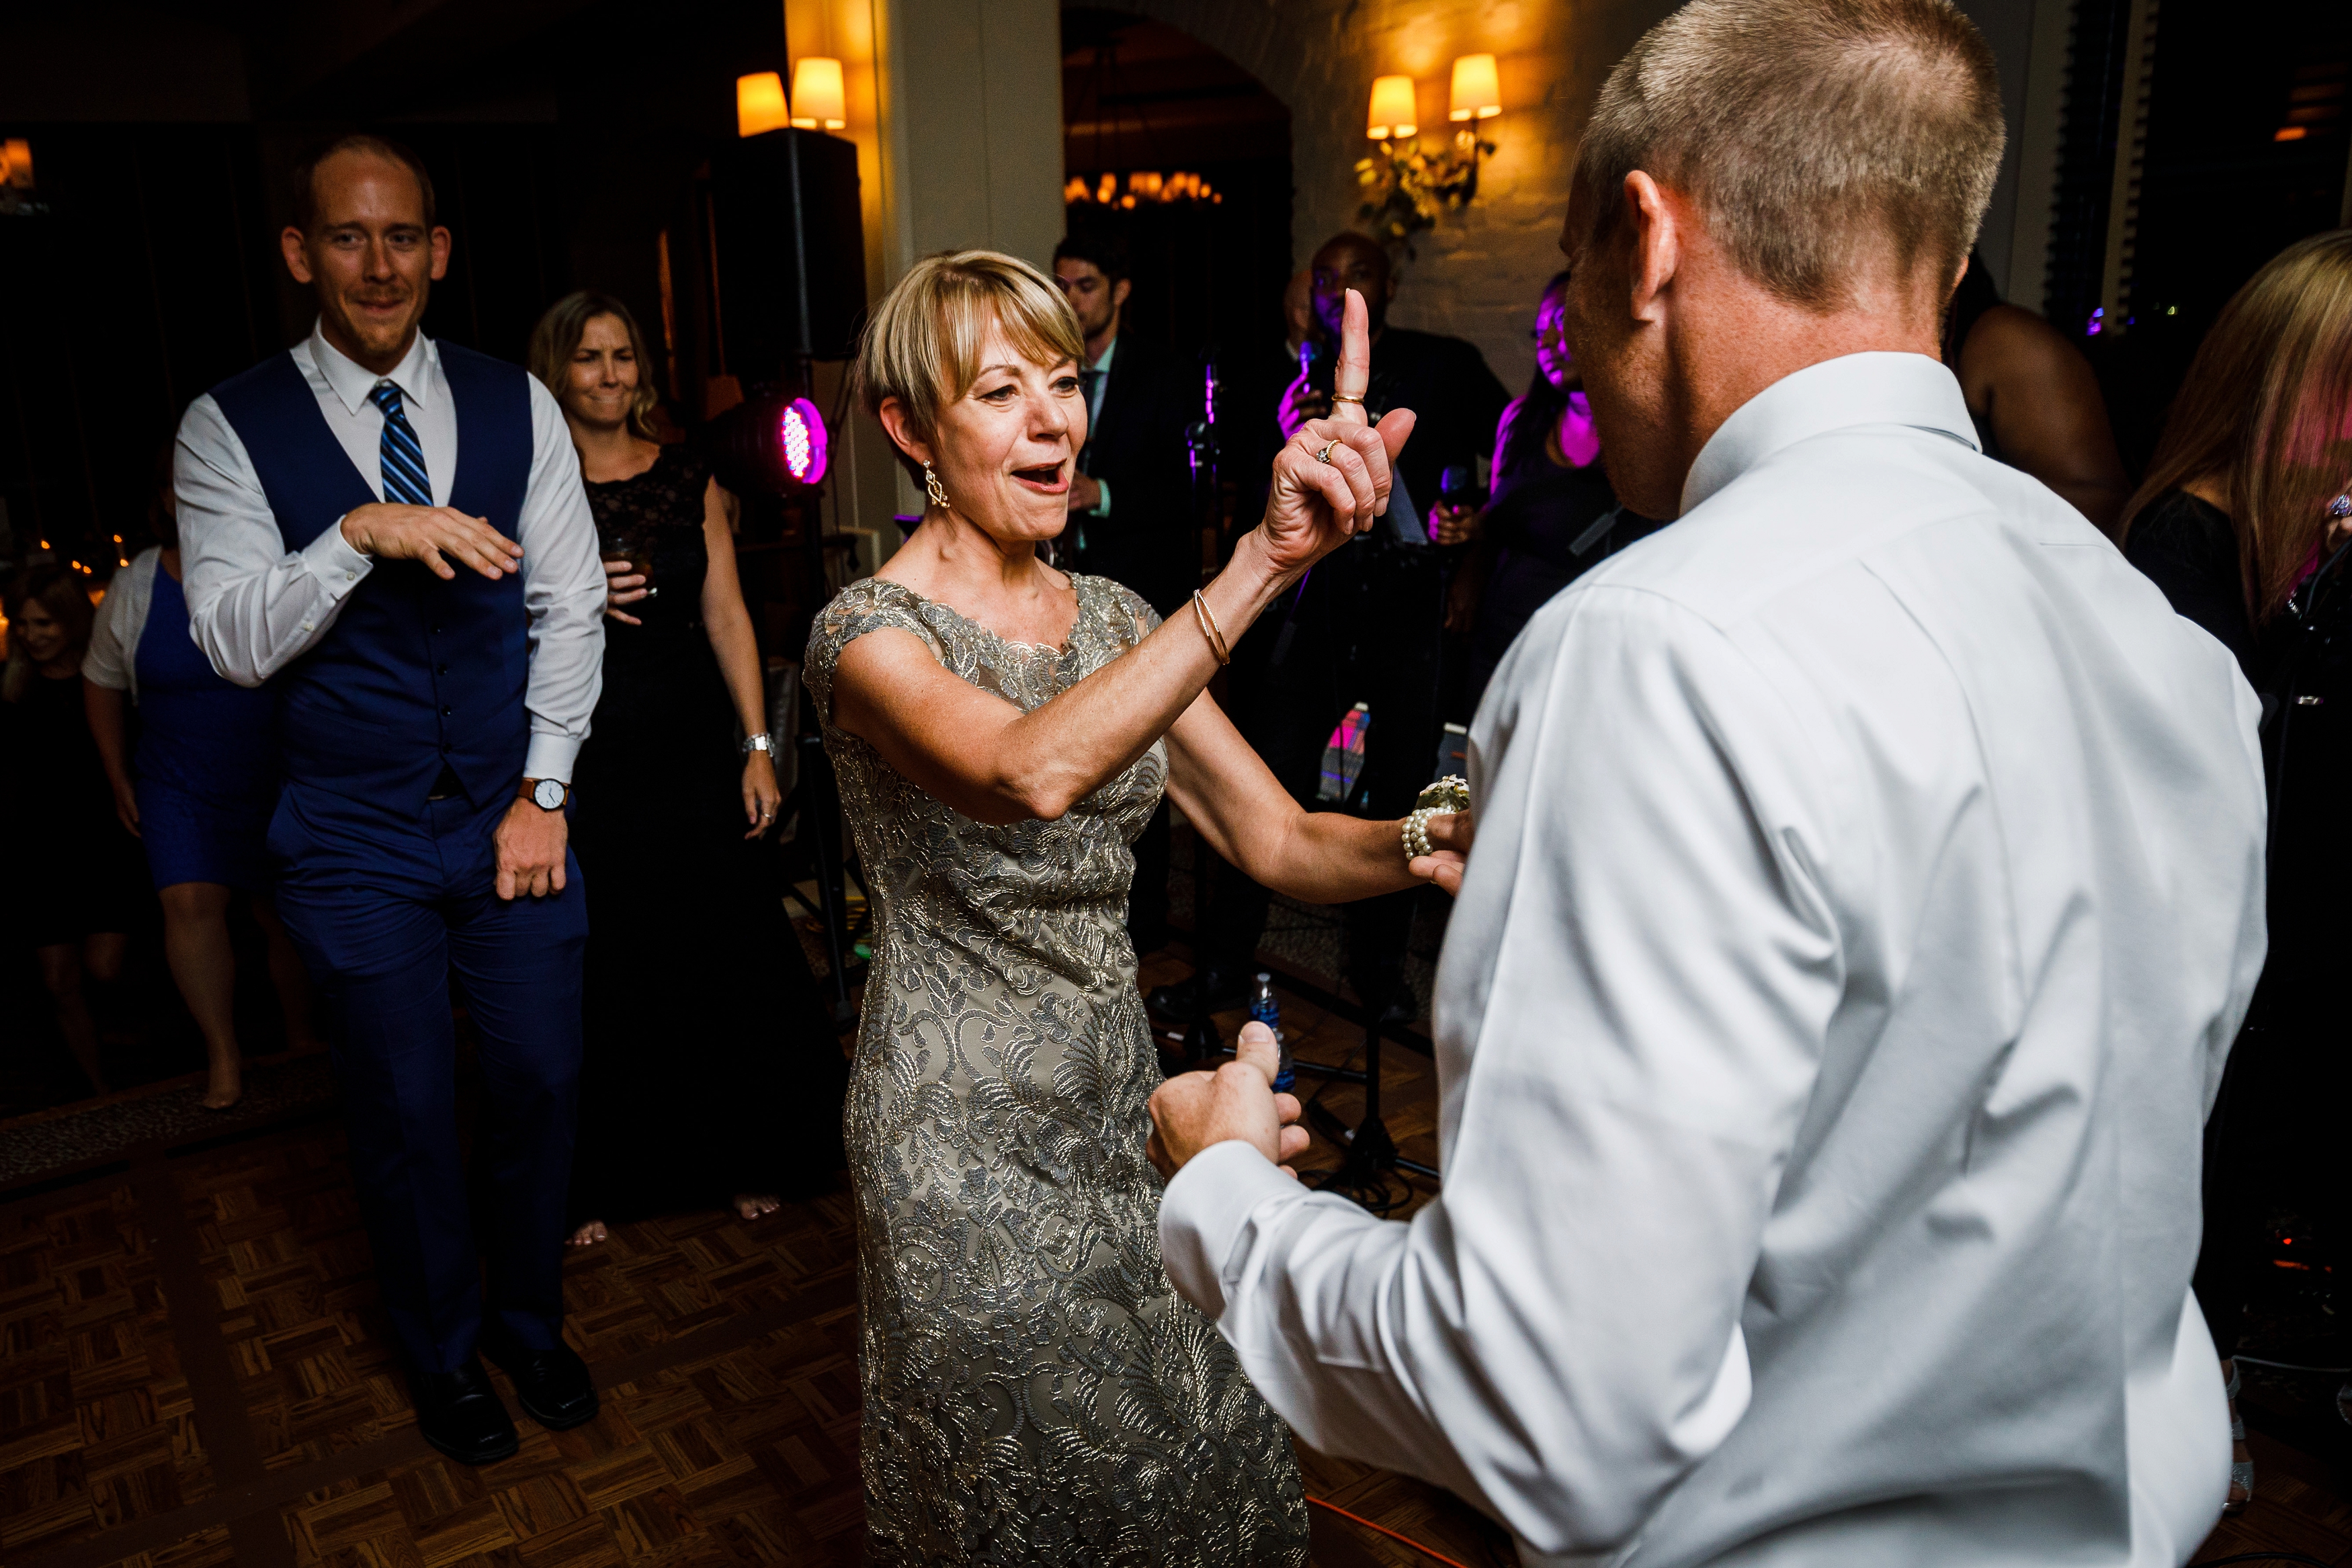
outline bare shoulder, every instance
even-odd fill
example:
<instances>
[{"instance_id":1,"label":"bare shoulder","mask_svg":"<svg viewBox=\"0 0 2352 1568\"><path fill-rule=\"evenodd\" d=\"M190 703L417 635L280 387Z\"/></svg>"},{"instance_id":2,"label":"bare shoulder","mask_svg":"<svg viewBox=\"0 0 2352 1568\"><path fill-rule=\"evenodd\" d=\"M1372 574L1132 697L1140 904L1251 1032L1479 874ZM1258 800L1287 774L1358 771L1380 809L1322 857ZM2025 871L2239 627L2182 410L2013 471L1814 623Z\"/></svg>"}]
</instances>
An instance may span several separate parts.
<instances>
[{"instance_id":1,"label":"bare shoulder","mask_svg":"<svg viewBox=\"0 0 2352 1568\"><path fill-rule=\"evenodd\" d=\"M2004 304L1989 308L1977 321L1961 350L1959 370L1964 381L2023 369L2040 369L2050 365L2078 362L2081 357L2068 339L2037 313L2018 306Z\"/></svg>"}]
</instances>

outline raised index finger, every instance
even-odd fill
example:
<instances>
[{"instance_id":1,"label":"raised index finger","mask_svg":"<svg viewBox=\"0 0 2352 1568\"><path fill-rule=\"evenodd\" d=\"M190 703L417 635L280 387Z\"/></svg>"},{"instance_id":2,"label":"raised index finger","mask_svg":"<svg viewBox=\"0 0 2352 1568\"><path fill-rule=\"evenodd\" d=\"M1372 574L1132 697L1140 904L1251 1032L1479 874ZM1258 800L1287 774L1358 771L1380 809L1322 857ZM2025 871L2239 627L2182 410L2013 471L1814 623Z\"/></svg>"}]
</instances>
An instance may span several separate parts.
<instances>
[{"instance_id":1,"label":"raised index finger","mask_svg":"<svg viewBox=\"0 0 2352 1568\"><path fill-rule=\"evenodd\" d=\"M1369 317L1361 294L1351 288L1345 291L1340 347L1334 379L1334 406L1329 418L1332 423L1346 425L1360 425L1368 423L1361 400L1369 385ZM1338 401L1344 396L1359 401Z\"/></svg>"}]
</instances>

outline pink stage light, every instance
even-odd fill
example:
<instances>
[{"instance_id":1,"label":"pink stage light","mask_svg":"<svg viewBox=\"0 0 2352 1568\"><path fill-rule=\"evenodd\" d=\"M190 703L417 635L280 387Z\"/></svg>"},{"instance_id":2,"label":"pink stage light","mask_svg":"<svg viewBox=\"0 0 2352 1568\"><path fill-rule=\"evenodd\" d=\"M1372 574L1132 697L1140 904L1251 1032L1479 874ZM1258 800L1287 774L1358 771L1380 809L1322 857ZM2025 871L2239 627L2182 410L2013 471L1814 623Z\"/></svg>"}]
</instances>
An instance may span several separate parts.
<instances>
[{"instance_id":1,"label":"pink stage light","mask_svg":"<svg viewBox=\"0 0 2352 1568\"><path fill-rule=\"evenodd\" d=\"M777 441L784 469L794 482L807 486L818 485L825 475L829 446L826 429L816 406L807 398L795 398L783 405L778 418Z\"/></svg>"}]
</instances>

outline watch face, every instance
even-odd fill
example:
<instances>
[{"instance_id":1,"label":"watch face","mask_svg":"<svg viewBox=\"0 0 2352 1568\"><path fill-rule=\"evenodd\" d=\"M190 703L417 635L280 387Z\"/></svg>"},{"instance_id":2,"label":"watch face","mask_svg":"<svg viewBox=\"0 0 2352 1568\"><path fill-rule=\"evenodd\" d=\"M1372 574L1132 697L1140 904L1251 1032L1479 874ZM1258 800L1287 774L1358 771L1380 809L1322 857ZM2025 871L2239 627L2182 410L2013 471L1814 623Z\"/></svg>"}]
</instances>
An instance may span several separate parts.
<instances>
[{"instance_id":1,"label":"watch face","mask_svg":"<svg viewBox=\"0 0 2352 1568\"><path fill-rule=\"evenodd\" d=\"M535 784L532 794L533 802L543 810L551 810L559 809L563 803L567 789L562 782L551 779L541 779Z\"/></svg>"}]
</instances>

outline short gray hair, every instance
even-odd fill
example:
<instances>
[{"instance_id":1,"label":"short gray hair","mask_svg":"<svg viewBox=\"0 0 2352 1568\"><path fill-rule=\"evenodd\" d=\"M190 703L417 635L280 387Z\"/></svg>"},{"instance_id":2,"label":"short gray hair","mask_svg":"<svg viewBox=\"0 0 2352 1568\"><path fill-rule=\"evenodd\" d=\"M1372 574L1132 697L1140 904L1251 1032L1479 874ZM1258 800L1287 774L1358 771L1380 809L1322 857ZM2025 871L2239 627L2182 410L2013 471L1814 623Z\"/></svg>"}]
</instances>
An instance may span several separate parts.
<instances>
[{"instance_id":1,"label":"short gray hair","mask_svg":"<svg viewBox=\"0 0 2352 1568\"><path fill-rule=\"evenodd\" d=\"M934 438L940 409L965 394L978 379L988 326L999 323L1017 352L1046 368L1085 358L1084 340L1074 313L1057 286L1027 262L1003 253L976 249L934 255L917 263L877 304L861 339L854 373L856 392L868 412L877 413L886 398L902 402L915 434L927 443ZM922 466L894 444L894 452L911 476L920 480Z\"/></svg>"},{"instance_id":2,"label":"short gray hair","mask_svg":"<svg viewBox=\"0 0 2352 1568\"><path fill-rule=\"evenodd\" d=\"M1823 311L1847 302L1854 275L1890 246L1900 277L1930 263L1948 282L1970 252L2006 143L1994 58L1976 26L1948 0L1693 0L1649 30L1609 74L1579 151L1577 179L1594 208L1588 246L1608 239L1622 214L1623 179L1637 168L1698 202L1709 230L1745 273L1791 303Z\"/></svg>"}]
</instances>

